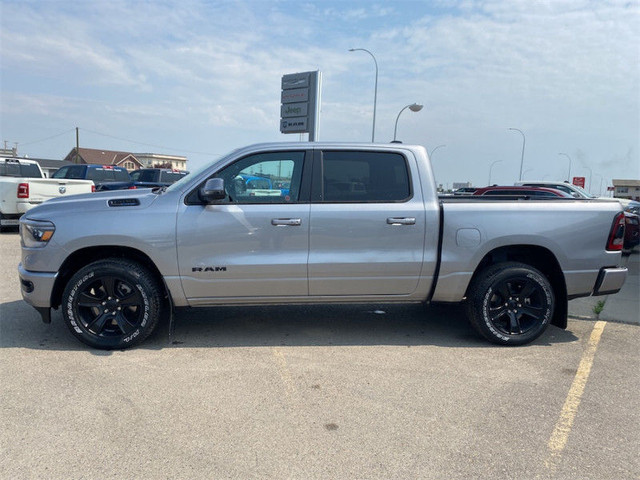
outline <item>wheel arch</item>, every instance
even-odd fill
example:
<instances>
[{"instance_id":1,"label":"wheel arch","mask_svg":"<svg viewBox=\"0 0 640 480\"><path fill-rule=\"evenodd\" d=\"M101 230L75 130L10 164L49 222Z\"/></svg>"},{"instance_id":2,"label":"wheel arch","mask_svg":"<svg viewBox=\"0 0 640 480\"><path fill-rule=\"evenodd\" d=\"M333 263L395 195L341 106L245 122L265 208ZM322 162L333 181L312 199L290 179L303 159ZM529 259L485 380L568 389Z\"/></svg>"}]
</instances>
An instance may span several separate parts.
<instances>
[{"instance_id":1,"label":"wheel arch","mask_svg":"<svg viewBox=\"0 0 640 480\"><path fill-rule=\"evenodd\" d=\"M51 298L51 306L57 309L60 305L63 292L67 283L76 272L83 267L91 263L108 258L118 258L135 261L146 267L157 280L160 287L164 295L171 301L171 294L163 280L163 277L155 264L148 255L137 249L129 247L119 246L111 245L113 246L100 246L88 247L75 251L65 260L61 266L52 291Z\"/></svg>"},{"instance_id":2,"label":"wheel arch","mask_svg":"<svg viewBox=\"0 0 640 480\"><path fill-rule=\"evenodd\" d=\"M464 296L468 296L470 289L478 275L489 266L499 263L512 261L526 264L535 268L544 274L550 282L554 291L555 307L551 324L563 329L567 328L568 304L567 289L563 272L555 255L547 248L535 245L510 245L496 248L485 255L476 268Z\"/></svg>"}]
</instances>

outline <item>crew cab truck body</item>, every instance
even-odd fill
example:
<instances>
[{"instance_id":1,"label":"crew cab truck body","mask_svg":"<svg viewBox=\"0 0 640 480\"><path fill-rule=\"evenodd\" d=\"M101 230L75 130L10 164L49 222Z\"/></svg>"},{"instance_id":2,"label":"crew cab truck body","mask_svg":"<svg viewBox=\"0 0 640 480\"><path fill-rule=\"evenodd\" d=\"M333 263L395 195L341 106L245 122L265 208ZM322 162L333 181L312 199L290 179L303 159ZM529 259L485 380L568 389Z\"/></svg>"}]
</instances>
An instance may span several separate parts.
<instances>
[{"instance_id":1,"label":"crew cab truck body","mask_svg":"<svg viewBox=\"0 0 640 480\"><path fill-rule=\"evenodd\" d=\"M256 145L240 149L164 189L97 193L74 200L54 200L34 209L21 221L22 259L19 269L23 297L50 322L50 308L61 308L66 323L77 339L97 348L121 348L141 342L153 331L164 308L232 305L373 302L466 302L471 323L488 340L504 344L524 344L538 337L550 323L566 328L567 300L574 297L614 293L620 289L626 277L626 268L620 266L624 218L617 203L557 198L535 200L438 197L430 163L424 147L392 144L289 143ZM246 190L236 192L234 179L257 172L276 176L291 187L280 195L247 195Z\"/></svg>"},{"instance_id":2,"label":"crew cab truck body","mask_svg":"<svg viewBox=\"0 0 640 480\"><path fill-rule=\"evenodd\" d=\"M20 216L33 207L53 198L91 192L92 182L80 180L62 180L45 178L39 165L36 161L19 158L0 158L0 230L9 227L18 225Z\"/></svg>"}]
</instances>

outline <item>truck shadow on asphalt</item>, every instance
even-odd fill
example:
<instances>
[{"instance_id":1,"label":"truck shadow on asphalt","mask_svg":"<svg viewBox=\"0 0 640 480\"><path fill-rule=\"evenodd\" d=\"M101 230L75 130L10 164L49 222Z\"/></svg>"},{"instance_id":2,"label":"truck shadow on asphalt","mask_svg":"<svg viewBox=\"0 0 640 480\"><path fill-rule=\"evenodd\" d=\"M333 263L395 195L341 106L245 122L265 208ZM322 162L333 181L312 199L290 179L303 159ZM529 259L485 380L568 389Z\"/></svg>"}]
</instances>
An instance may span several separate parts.
<instances>
[{"instance_id":1,"label":"truck shadow on asphalt","mask_svg":"<svg viewBox=\"0 0 640 480\"><path fill-rule=\"evenodd\" d=\"M167 321L162 321L155 333L141 345L135 348L155 350L170 348L208 348L310 346L434 346L460 348L496 348L475 332L468 322L462 307L458 305L382 305L323 305L301 306L222 307L179 310L175 316L175 331L170 335ZM97 355L110 355L111 352L91 349L77 341L68 330L59 311L52 311L52 324L44 324L37 313L22 300L0 304L0 348L22 348L42 350L88 350ZM571 332L551 326L542 336L530 345L546 345L573 342L579 339Z\"/></svg>"}]
</instances>

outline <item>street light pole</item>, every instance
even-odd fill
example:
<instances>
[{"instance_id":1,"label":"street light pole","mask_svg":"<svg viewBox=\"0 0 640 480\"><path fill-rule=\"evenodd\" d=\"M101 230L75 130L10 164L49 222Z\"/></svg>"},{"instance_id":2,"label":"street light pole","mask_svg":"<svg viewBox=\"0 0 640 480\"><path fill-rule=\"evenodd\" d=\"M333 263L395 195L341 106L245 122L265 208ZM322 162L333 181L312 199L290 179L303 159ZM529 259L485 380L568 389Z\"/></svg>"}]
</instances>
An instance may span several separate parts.
<instances>
[{"instance_id":1,"label":"street light pole","mask_svg":"<svg viewBox=\"0 0 640 480\"><path fill-rule=\"evenodd\" d=\"M493 162L490 167L489 174L488 186L492 185L491 184L491 179L493 166L498 163L502 162L502 160L497 160Z\"/></svg>"},{"instance_id":2,"label":"street light pole","mask_svg":"<svg viewBox=\"0 0 640 480\"><path fill-rule=\"evenodd\" d=\"M599 196L602 196L602 185L604 178L604 177L598 174L595 174L600 177L600 182L599 191L598 189Z\"/></svg>"},{"instance_id":3,"label":"street light pole","mask_svg":"<svg viewBox=\"0 0 640 480\"><path fill-rule=\"evenodd\" d=\"M514 128L509 128L509 130L511 130L518 131L523 137L523 142L521 158L520 172L519 177L519 181L523 180L522 179L522 172L524 155L525 147L525 141L526 143L525 135L520 129Z\"/></svg>"},{"instance_id":4,"label":"street light pole","mask_svg":"<svg viewBox=\"0 0 640 480\"><path fill-rule=\"evenodd\" d=\"M570 182L571 182L571 166L572 160L570 156L568 154L564 153L559 153L559 155L563 155L567 157L569 160L569 169L567 181Z\"/></svg>"},{"instance_id":5,"label":"street light pole","mask_svg":"<svg viewBox=\"0 0 640 480\"><path fill-rule=\"evenodd\" d=\"M442 144L437 146L432 149L431 153L428 154L429 158L431 159L432 156L437 149L442 147L446 147L446 145Z\"/></svg>"},{"instance_id":6,"label":"street light pole","mask_svg":"<svg viewBox=\"0 0 640 480\"><path fill-rule=\"evenodd\" d=\"M376 118L377 96L378 72L378 66L377 61L375 57L369 50L361 48L349 49L350 52L356 51L363 51L369 54L373 58L375 65L375 75L374 98L373 119L372 136L372 143L375 139L375 126Z\"/></svg>"},{"instance_id":7,"label":"street light pole","mask_svg":"<svg viewBox=\"0 0 640 480\"><path fill-rule=\"evenodd\" d=\"M585 165L585 168L589 169L590 173L589 182L589 186L588 190L591 194L591 185L592 177L593 173L591 168Z\"/></svg>"},{"instance_id":8,"label":"street light pole","mask_svg":"<svg viewBox=\"0 0 640 480\"><path fill-rule=\"evenodd\" d=\"M414 103L413 104L407 105L401 109L397 116L395 124L394 132L393 143L396 143L396 139L397 131L398 121L402 112L406 109L408 108L412 111L415 112L419 112L423 107L423 105Z\"/></svg>"}]
</instances>

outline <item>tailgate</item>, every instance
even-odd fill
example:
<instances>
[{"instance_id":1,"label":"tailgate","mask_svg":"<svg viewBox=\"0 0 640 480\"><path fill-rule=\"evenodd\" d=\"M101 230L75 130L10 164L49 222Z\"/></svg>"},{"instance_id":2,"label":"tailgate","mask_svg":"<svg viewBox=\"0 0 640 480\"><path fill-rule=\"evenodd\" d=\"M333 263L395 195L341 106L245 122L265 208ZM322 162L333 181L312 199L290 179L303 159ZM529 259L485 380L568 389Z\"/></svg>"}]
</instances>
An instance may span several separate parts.
<instances>
[{"instance_id":1,"label":"tailgate","mask_svg":"<svg viewBox=\"0 0 640 480\"><path fill-rule=\"evenodd\" d=\"M93 182L88 180L55 179L49 178L41 179L29 179L29 203L41 203L49 199L76 194L91 193Z\"/></svg>"}]
</instances>

